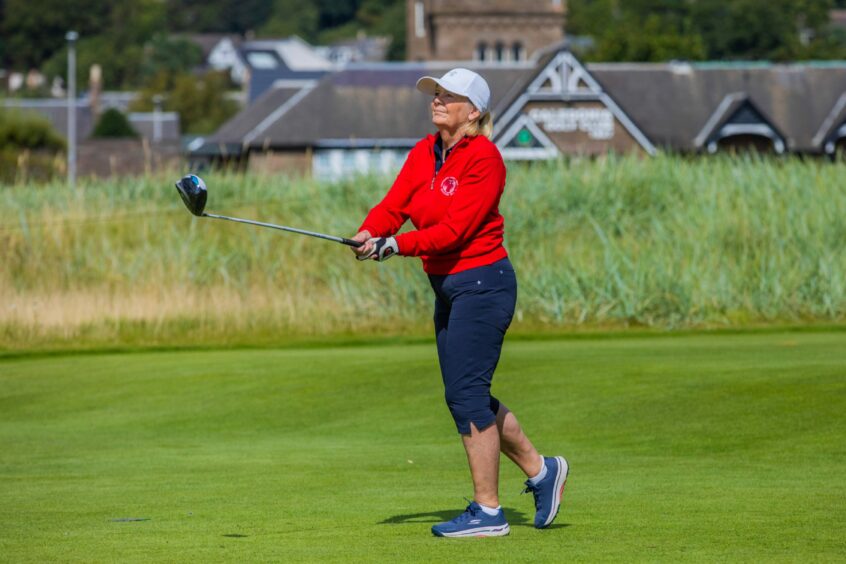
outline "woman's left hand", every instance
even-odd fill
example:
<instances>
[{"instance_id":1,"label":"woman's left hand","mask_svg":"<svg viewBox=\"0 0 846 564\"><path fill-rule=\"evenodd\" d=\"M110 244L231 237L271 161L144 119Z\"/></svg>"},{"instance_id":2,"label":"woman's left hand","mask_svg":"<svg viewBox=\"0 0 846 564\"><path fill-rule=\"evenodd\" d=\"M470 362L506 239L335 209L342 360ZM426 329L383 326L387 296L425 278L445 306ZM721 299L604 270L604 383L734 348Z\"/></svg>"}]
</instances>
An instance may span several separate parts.
<instances>
[{"instance_id":1,"label":"woman's left hand","mask_svg":"<svg viewBox=\"0 0 846 564\"><path fill-rule=\"evenodd\" d=\"M374 251L374 247L371 241L372 237L371 233L367 230L363 230L350 239L357 242L364 242L364 245L357 247L350 247L358 260L365 260L371 256Z\"/></svg>"}]
</instances>

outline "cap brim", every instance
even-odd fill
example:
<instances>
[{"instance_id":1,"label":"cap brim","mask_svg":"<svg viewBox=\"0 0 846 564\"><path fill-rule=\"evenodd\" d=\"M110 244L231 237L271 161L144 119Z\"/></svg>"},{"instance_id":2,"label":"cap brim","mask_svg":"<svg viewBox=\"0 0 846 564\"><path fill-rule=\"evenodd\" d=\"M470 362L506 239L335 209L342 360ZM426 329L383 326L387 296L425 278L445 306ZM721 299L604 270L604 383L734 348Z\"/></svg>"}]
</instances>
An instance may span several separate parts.
<instances>
[{"instance_id":1,"label":"cap brim","mask_svg":"<svg viewBox=\"0 0 846 564\"><path fill-rule=\"evenodd\" d=\"M436 94L436 89L440 85L436 78L425 76L418 80L416 86L417 90L425 94L433 96Z\"/></svg>"}]
</instances>

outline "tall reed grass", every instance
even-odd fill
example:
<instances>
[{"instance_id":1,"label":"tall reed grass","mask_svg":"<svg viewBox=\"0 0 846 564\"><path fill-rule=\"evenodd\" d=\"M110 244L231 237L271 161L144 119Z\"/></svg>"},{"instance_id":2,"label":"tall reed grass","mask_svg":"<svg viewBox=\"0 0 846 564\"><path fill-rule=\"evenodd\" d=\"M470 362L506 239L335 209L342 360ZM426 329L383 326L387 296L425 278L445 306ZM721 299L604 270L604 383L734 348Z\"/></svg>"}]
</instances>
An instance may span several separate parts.
<instances>
[{"instance_id":1,"label":"tall reed grass","mask_svg":"<svg viewBox=\"0 0 846 564\"><path fill-rule=\"evenodd\" d=\"M711 158L691 160L665 156L651 159L610 158L509 166L508 186L500 208L506 219L506 245L517 269L520 288L516 326L523 329L644 325L668 328L776 323L841 322L846 316L846 166L819 161ZM0 188L0 345L11 349L59 341L102 343L270 342L297 336L332 335L421 334L429 331L432 294L417 259L398 259L383 264L355 262L347 249L327 242L250 227L194 218L185 210L172 185L174 174L155 177L85 182L73 193L62 184ZM359 178L332 184L270 176L211 173L205 178L210 190L209 210L344 235L350 234L389 186L390 178Z\"/></svg>"}]
</instances>

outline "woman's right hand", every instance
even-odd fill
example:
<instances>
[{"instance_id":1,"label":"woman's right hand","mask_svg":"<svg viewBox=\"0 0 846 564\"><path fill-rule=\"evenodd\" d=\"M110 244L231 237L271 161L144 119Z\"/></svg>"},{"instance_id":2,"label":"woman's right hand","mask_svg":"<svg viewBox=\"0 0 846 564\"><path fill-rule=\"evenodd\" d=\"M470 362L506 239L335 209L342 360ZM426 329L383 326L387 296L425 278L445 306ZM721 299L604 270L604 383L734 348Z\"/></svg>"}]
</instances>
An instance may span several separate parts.
<instances>
[{"instance_id":1,"label":"woman's right hand","mask_svg":"<svg viewBox=\"0 0 846 564\"><path fill-rule=\"evenodd\" d=\"M363 230L350 239L354 241L366 243L359 247L351 247L352 250L356 257L362 260L372 255L374 248L373 244L368 241L373 237L368 230Z\"/></svg>"}]
</instances>

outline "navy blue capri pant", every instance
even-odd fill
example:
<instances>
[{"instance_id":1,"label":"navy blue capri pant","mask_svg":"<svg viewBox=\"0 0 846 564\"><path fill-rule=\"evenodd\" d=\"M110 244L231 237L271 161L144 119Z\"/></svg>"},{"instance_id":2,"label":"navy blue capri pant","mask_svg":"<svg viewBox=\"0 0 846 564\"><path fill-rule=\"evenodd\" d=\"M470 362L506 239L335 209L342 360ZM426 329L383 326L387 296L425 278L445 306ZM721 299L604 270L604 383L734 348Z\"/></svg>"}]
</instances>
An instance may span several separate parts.
<instances>
[{"instance_id":1,"label":"navy blue capri pant","mask_svg":"<svg viewBox=\"0 0 846 564\"><path fill-rule=\"evenodd\" d=\"M504 337L513 317L517 294L516 274L509 260L505 258L490 265L474 268L451 275L430 275L429 279L435 294L434 322L440 367L444 385L446 402L460 434L471 434L470 422L481 430L494 423L500 402L490 394L493 375L499 360Z\"/></svg>"}]
</instances>

